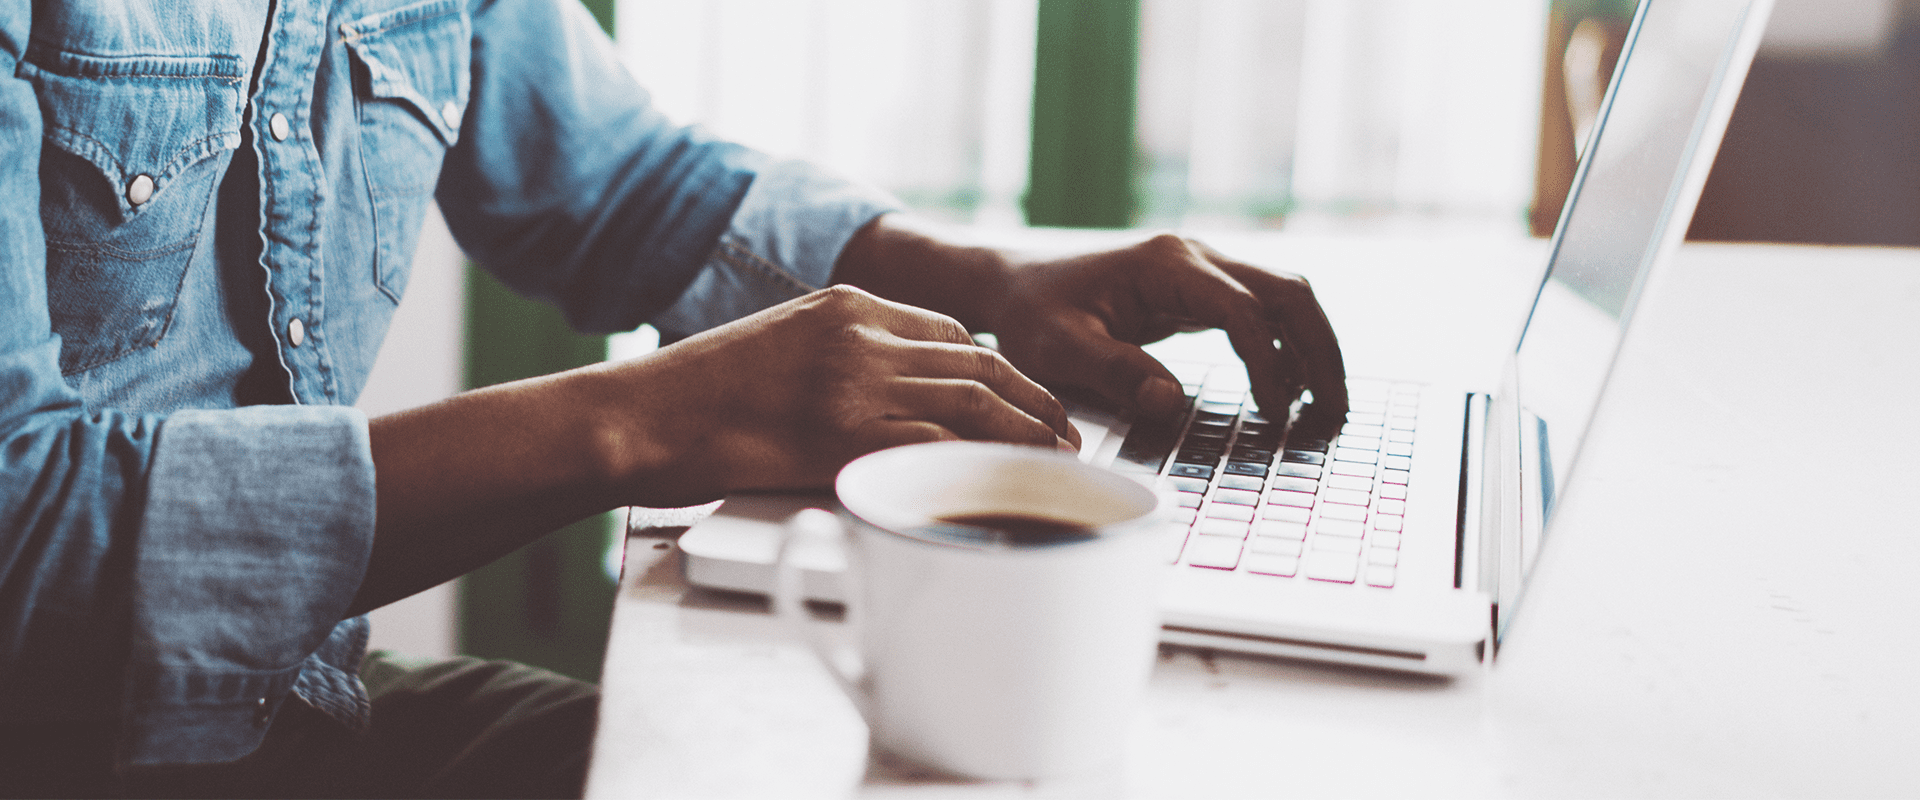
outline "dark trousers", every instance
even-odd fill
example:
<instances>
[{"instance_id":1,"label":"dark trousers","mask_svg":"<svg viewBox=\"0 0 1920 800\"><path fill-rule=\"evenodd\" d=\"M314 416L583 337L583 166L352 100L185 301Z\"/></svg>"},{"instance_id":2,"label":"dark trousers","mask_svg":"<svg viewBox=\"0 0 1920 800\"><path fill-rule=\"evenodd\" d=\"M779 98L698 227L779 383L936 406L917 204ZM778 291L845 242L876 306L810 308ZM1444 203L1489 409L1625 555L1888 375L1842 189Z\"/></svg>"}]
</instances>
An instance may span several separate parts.
<instances>
[{"instance_id":1,"label":"dark trousers","mask_svg":"<svg viewBox=\"0 0 1920 800\"><path fill-rule=\"evenodd\" d=\"M409 797L552 798L581 796L597 713L597 687L517 663L464 658L407 668L376 655L361 670L373 702L371 728L357 735L294 698L283 706L258 751L231 764L158 767L115 772L110 766L110 748L99 748L85 733L52 731L3 745L8 752L0 755L0 797L281 797L395 798Z\"/></svg>"}]
</instances>

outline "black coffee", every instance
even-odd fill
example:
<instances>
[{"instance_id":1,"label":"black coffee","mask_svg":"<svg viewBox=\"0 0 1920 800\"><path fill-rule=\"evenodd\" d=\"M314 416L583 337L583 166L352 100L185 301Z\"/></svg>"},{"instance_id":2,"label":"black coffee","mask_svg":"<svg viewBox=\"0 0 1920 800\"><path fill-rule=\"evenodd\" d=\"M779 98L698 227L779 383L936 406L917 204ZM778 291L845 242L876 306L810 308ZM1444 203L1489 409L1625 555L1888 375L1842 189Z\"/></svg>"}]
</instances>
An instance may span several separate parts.
<instances>
[{"instance_id":1,"label":"black coffee","mask_svg":"<svg viewBox=\"0 0 1920 800\"><path fill-rule=\"evenodd\" d=\"M987 531L1006 544L1017 545L1049 544L1088 538L1094 535L1093 529L1083 523L1025 514L997 512L984 512L950 515L938 518L939 522Z\"/></svg>"}]
</instances>

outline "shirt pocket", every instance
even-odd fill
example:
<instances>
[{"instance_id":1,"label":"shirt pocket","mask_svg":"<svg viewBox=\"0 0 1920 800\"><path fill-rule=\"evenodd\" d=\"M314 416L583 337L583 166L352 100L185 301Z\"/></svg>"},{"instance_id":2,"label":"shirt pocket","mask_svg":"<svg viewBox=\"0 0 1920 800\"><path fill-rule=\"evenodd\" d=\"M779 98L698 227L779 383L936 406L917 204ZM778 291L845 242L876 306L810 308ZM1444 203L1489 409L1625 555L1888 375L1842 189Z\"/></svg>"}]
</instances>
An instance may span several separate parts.
<instances>
[{"instance_id":1,"label":"shirt pocket","mask_svg":"<svg viewBox=\"0 0 1920 800\"><path fill-rule=\"evenodd\" d=\"M16 72L34 85L42 112L41 211L47 251L48 305L54 331L62 337L60 364L65 375L85 371L143 347L157 346L168 329L218 181L240 140L246 64L236 56L167 56L99 57L34 46Z\"/></svg>"},{"instance_id":2,"label":"shirt pocket","mask_svg":"<svg viewBox=\"0 0 1920 800\"><path fill-rule=\"evenodd\" d=\"M376 237L376 281L395 303L403 292L428 203L434 191L447 150L457 142L469 95L471 24L464 0L430 0L361 17L340 27L340 33L353 59L361 161L371 199Z\"/></svg>"}]
</instances>

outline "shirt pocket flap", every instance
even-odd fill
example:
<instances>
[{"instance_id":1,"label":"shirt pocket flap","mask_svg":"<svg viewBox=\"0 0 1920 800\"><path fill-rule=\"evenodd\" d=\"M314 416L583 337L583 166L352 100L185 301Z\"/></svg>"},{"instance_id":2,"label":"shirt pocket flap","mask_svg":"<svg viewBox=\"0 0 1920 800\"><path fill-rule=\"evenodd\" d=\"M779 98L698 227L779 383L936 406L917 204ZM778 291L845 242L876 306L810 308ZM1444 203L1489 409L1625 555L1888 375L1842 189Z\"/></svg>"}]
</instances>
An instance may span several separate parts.
<instances>
[{"instance_id":1,"label":"shirt pocket flap","mask_svg":"<svg viewBox=\"0 0 1920 800\"><path fill-rule=\"evenodd\" d=\"M457 56L470 48L471 24L463 10L462 0L431 0L375 14L341 25L340 34L365 72L366 88L372 97L394 101L407 106L450 147L457 141L460 122L468 100L470 78L467 59Z\"/></svg>"},{"instance_id":2,"label":"shirt pocket flap","mask_svg":"<svg viewBox=\"0 0 1920 800\"><path fill-rule=\"evenodd\" d=\"M192 166L220 152L239 147L247 65L231 55L102 57L35 48L17 70L34 84L43 109L45 141L94 165L109 185L124 217L131 217L143 206L165 194L173 179ZM145 178L138 192L128 189Z\"/></svg>"}]
</instances>

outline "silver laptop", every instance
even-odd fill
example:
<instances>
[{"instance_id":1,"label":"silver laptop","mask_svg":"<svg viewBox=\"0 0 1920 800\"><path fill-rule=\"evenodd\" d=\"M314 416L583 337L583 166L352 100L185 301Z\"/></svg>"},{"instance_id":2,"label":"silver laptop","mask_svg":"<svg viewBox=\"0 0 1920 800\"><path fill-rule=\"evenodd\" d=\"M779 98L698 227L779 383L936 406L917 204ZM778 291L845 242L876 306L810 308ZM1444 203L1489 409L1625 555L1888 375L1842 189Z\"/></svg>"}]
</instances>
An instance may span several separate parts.
<instances>
[{"instance_id":1,"label":"silver laptop","mask_svg":"<svg viewBox=\"0 0 1920 800\"><path fill-rule=\"evenodd\" d=\"M1551 517L1555 496L1575 478L1575 459L1637 298L1653 269L1680 243L1771 10L1771 0L1642 0L1554 237L1541 284L1498 387L1486 394L1383 379L1353 379L1351 411L1338 434L1287 434L1251 404L1244 372L1221 337L1149 347L1181 378L1193 402L1183 421L1139 425L1083 407L1073 413L1086 441L1082 458L1157 483L1178 499L1179 511L1167 538L1172 575L1163 602L1163 642L1423 672L1454 673L1473 669L1487 659L1511 618ZM687 580L698 586L764 594L770 587L782 520L799 508L832 503L819 495L736 495L681 537ZM839 565L830 553L800 553L805 588L813 598L840 600Z\"/></svg>"}]
</instances>

